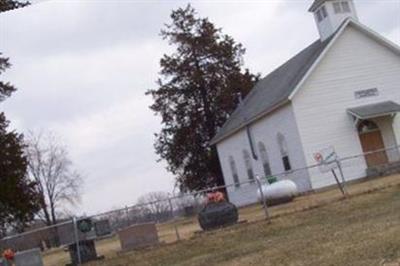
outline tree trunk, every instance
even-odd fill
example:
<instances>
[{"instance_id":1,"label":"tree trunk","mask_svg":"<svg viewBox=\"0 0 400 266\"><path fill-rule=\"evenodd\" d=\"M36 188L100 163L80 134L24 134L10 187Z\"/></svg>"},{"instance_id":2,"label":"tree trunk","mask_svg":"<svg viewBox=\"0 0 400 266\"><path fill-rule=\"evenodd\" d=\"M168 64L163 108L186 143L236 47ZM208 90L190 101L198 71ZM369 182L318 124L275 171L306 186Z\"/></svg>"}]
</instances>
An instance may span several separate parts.
<instances>
[{"instance_id":1,"label":"tree trunk","mask_svg":"<svg viewBox=\"0 0 400 266\"><path fill-rule=\"evenodd\" d=\"M42 195L42 202L41 204L44 215L46 225L49 226L52 224L49 212L48 213L47 206L45 200Z\"/></svg>"},{"instance_id":2,"label":"tree trunk","mask_svg":"<svg viewBox=\"0 0 400 266\"><path fill-rule=\"evenodd\" d=\"M54 202L52 201L50 201L50 208L51 212L52 224L56 224L57 222L56 216L55 213L55 209Z\"/></svg>"}]
</instances>

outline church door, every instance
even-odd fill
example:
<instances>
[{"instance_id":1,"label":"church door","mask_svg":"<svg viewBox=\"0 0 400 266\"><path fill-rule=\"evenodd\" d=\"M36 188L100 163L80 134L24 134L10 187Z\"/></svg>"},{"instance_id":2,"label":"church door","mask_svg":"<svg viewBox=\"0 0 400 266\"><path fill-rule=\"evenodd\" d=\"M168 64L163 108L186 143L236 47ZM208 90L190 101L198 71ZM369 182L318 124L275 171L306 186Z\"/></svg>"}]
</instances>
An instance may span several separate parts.
<instances>
[{"instance_id":1,"label":"church door","mask_svg":"<svg viewBox=\"0 0 400 266\"><path fill-rule=\"evenodd\" d=\"M373 152L373 153L365 156L368 167L372 167L386 164L388 163L388 159L386 151L375 152L376 151L385 149L385 148L381 132L380 130L374 122L366 120L362 122L358 128L361 143L362 147L364 153Z\"/></svg>"}]
</instances>

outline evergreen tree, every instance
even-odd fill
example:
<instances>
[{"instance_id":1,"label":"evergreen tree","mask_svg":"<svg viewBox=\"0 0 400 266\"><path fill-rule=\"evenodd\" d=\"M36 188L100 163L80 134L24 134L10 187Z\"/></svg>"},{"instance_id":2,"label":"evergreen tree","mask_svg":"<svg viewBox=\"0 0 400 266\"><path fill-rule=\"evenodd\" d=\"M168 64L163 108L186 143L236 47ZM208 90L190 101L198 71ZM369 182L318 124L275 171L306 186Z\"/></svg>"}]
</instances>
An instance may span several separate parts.
<instances>
[{"instance_id":1,"label":"evergreen tree","mask_svg":"<svg viewBox=\"0 0 400 266\"><path fill-rule=\"evenodd\" d=\"M34 218L34 214L39 210L39 198L35 188L35 183L31 181L27 178L27 167L28 163L24 151L23 136L14 131L8 132L8 122L3 112L0 115L0 229L2 234L6 228L11 226L18 230L23 230L26 224ZM0 0L0 13L27 5L29 3L9 0ZM8 97L17 89L14 86L7 82L0 81L0 103ZM0 75L10 66L9 59L2 57L0 52Z\"/></svg>"},{"instance_id":2,"label":"evergreen tree","mask_svg":"<svg viewBox=\"0 0 400 266\"><path fill-rule=\"evenodd\" d=\"M158 88L146 92L153 97L154 103L150 108L162 118L162 130L156 137L155 149L160 158L166 160L168 164L168 170L177 176L177 181L182 190L193 190L211 186L224 184L216 149L210 145L210 141L238 104L238 95L246 96L259 77L242 68L245 50L242 45L235 42L232 37L224 34L206 18L200 18L189 4L186 8L180 8L172 12L171 16L172 22L161 32L161 36L172 45L176 46L176 51L169 55L164 55L160 61L161 69L161 77L158 81Z\"/></svg>"},{"instance_id":3,"label":"evergreen tree","mask_svg":"<svg viewBox=\"0 0 400 266\"><path fill-rule=\"evenodd\" d=\"M14 9L24 7L28 5L29 5L29 3L28 1L24 1L8 0L0 0L0 13L3 12Z\"/></svg>"},{"instance_id":4,"label":"evergreen tree","mask_svg":"<svg viewBox=\"0 0 400 266\"><path fill-rule=\"evenodd\" d=\"M15 132L7 132L8 123L3 113L0 113L0 228L3 229L10 226L22 231L26 224L34 218L34 214L39 211L39 198L36 192L35 183L29 180L26 175L28 162L24 154L24 148L22 135L20 135Z\"/></svg>"}]
</instances>

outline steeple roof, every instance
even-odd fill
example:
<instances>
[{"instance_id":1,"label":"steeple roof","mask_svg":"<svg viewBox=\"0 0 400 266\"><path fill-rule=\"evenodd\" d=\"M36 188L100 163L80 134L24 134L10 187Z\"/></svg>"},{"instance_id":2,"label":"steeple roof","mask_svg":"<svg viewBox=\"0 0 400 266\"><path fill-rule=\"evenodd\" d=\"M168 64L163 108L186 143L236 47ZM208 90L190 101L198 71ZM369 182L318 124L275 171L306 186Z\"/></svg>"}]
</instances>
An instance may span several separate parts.
<instances>
[{"instance_id":1,"label":"steeple roof","mask_svg":"<svg viewBox=\"0 0 400 266\"><path fill-rule=\"evenodd\" d=\"M314 0L313 4L311 6L308 11L311 12L313 12L318 8L324 3L328 1L334 1L332 0Z\"/></svg>"}]
</instances>

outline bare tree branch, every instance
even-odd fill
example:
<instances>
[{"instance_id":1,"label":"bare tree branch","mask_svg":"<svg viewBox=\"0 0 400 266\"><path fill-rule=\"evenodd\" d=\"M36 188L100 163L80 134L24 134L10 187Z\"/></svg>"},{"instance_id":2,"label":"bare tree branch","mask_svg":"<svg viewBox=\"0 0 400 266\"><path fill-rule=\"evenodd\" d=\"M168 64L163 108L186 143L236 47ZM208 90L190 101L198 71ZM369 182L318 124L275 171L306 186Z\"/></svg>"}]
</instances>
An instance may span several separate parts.
<instances>
[{"instance_id":1,"label":"bare tree branch","mask_svg":"<svg viewBox=\"0 0 400 266\"><path fill-rule=\"evenodd\" d=\"M170 206L168 200L169 194L166 192L151 192L139 197L139 198L137 202L139 205L143 205L142 208L142 212L146 213L151 216L159 222L168 219L171 215L171 211Z\"/></svg>"},{"instance_id":2,"label":"bare tree branch","mask_svg":"<svg viewBox=\"0 0 400 266\"><path fill-rule=\"evenodd\" d=\"M38 191L42 197L42 210L39 216L42 219L49 225L57 223L58 217L61 213L66 213L68 208L77 204L80 202L80 196L83 180L77 171L72 169L72 163L68 157L68 153L66 147L60 143L54 133L49 132L45 133L41 132L37 133L29 132L27 139L27 143L26 154L29 162L28 167L29 176L38 183Z\"/></svg>"}]
</instances>

